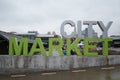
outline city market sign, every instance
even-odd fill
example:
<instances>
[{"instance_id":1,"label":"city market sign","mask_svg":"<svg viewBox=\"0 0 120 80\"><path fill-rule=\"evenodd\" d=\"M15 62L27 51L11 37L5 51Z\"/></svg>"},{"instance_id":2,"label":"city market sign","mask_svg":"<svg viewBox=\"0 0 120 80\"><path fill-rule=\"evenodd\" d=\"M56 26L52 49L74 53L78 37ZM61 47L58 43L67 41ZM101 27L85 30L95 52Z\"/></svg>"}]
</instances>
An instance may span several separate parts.
<instances>
[{"instance_id":1,"label":"city market sign","mask_svg":"<svg viewBox=\"0 0 120 80\"><path fill-rule=\"evenodd\" d=\"M82 25L82 21L78 21L77 24L77 33L76 31L76 26L74 22L70 20L68 20L64 21L61 25L61 27L60 32L63 37L66 38L66 50L67 56L71 55L71 50L74 49L74 50L78 56L83 56L81 55L88 56L96 56L99 54L96 52L89 52L89 48L96 48L96 45L90 45L89 42L91 41L98 42L96 41L101 41L103 46L102 49L103 52L102 52L104 56L108 56L108 42L113 40L111 38L107 38L108 36L108 31L112 23L112 21L108 22L109 23L105 26L102 21L83 21L83 25L88 25L88 38L85 38L84 41L84 47L83 52L84 54L81 53L77 46L77 45L80 41L82 38L81 29ZM46 53L46 51L44 47L40 38L36 38L34 41L32 46L29 52L28 51L28 38L21 38L20 43L19 41L19 45L17 39L12 37L9 40L9 54L10 56L14 55L21 56L19 55L29 56L33 56L37 51L37 53L41 53L43 56L53 56L53 49L57 49L56 50L60 56L64 56L63 52L61 48L63 47L64 43L63 39L59 38L49 38L49 43L48 41L49 46L49 50L48 55ZM99 26L102 31L103 38L92 38L92 29L93 25L99 25ZM64 30L66 24L68 24L72 26L70 27L74 27L74 32L71 32L70 36L69 34L68 36ZM71 38L75 36L77 34L78 34L78 35L75 41L73 42L71 42ZM60 43L56 45L52 43L56 41L56 42Z\"/></svg>"}]
</instances>

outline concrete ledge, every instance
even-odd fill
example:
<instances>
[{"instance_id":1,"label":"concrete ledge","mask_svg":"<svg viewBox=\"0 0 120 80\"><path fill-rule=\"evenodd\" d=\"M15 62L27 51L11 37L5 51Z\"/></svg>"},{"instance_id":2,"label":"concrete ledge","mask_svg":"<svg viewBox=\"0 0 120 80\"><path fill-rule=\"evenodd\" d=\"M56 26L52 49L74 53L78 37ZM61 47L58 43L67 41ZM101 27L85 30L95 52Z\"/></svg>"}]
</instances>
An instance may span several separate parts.
<instances>
[{"instance_id":1,"label":"concrete ledge","mask_svg":"<svg viewBox=\"0 0 120 80\"><path fill-rule=\"evenodd\" d=\"M0 55L0 73L13 73L21 71L19 72L39 71L43 71L56 70L66 70L73 69L82 68L89 67L100 66L111 65L115 65L120 64L120 55L110 55L106 57L101 55L94 57L79 56L73 55L75 56L57 56L45 57L41 55L35 55L30 57L26 56L28 57L22 56L12 56L4 55Z\"/></svg>"}]
</instances>

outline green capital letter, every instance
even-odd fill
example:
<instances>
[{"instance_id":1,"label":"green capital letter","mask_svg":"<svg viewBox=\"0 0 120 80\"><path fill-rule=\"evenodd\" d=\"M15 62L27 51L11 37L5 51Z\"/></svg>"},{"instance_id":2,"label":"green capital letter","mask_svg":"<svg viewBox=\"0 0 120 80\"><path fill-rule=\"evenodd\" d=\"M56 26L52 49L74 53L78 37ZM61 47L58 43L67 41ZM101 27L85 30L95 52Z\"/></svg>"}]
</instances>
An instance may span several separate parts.
<instances>
[{"instance_id":1,"label":"green capital letter","mask_svg":"<svg viewBox=\"0 0 120 80\"><path fill-rule=\"evenodd\" d=\"M23 53L24 56L27 56L28 54L28 39L26 38L22 38L19 42L19 46L16 38L11 37L9 40L9 54L10 56L14 55L14 53L18 56L19 56Z\"/></svg>"},{"instance_id":2,"label":"green capital letter","mask_svg":"<svg viewBox=\"0 0 120 80\"><path fill-rule=\"evenodd\" d=\"M56 49L60 55L61 56L63 56L64 55L62 51L63 42L61 38L50 38L49 41L49 56L52 56L53 54L52 55L53 49ZM56 42L54 45L53 42Z\"/></svg>"},{"instance_id":3,"label":"green capital letter","mask_svg":"<svg viewBox=\"0 0 120 80\"><path fill-rule=\"evenodd\" d=\"M102 41L103 41L103 54L104 56L108 56L108 42L113 40L110 38L103 38L99 40Z\"/></svg>"},{"instance_id":4,"label":"green capital letter","mask_svg":"<svg viewBox=\"0 0 120 80\"><path fill-rule=\"evenodd\" d=\"M68 56L71 55L71 49L74 49L78 56L81 56L82 55L80 51L77 46L78 42L79 44L80 38L77 38L71 45L71 39L69 37L67 40L67 54Z\"/></svg>"},{"instance_id":5,"label":"green capital letter","mask_svg":"<svg viewBox=\"0 0 120 80\"><path fill-rule=\"evenodd\" d=\"M36 38L34 41L34 42L30 51L29 55L32 56L35 52L40 53L44 56L46 56L46 53L41 40L40 38Z\"/></svg>"},{"instance_id":6,"label":"green capital letter","mask_svg":"<svg viewBox=\"0 0 120 80\"><path fill-rule=\"evenodd\" d=\"M97 56L99 54L96 52L89 52L89 48L96 48L96 45L89 45L89 41L97 41L97 39L95 38L85 38L84 41L84 55L87 56Z\"/></svg>"}]
</instances>

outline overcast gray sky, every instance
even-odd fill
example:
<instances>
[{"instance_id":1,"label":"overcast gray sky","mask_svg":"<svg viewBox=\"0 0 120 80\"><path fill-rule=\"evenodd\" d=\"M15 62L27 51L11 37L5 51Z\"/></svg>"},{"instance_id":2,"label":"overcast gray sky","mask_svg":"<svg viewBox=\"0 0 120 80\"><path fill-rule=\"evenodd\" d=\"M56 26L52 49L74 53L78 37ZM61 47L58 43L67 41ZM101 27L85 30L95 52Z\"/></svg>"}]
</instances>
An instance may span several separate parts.
<instances>
[{"instance_id":1,"label":"overcast gray sky","mask_svg":"<svg viewBox=\"0 0 120 80\"><path fill-rule=\"evenodd\" d=\"M83 21L87 20L91 21L92 20L103 21L106 25L108 21L113 21L113 23L109 30L109 35L112 34L120 34L120 0L0 0L0 30L7 31L13 31L21 33L26 32L29 30L32 30L37 31L42 34L42 33L46 33L49 31L55 31L56 33L60 33L60 26L63 21L67 20L71 20L75 22L75 23L79 20ZM96 26L95 29L100 35L101 33L101 32L98 26Z\"/></svg>"}]
</instances>

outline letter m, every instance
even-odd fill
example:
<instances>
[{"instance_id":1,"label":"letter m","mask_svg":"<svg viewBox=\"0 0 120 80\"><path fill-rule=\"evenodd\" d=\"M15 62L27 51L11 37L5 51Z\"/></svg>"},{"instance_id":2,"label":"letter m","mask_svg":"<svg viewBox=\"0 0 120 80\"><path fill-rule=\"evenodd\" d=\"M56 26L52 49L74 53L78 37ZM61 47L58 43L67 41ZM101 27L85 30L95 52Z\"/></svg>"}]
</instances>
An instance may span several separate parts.
<instances>
[{"instance_id":1,"label":"letter m","mask_svg":"<svg viewBox=\"0 0 120 80\"><path fill-rule=\"evenodd\" d=\"M19 40L19 45L17 39L12 37L9 39L9 55L11 56L15 54L18 56L20 56L22 54L25 56L27 56L28 52L28 39L27 38L23 38Z\"/></svg>"}]
</instances>

